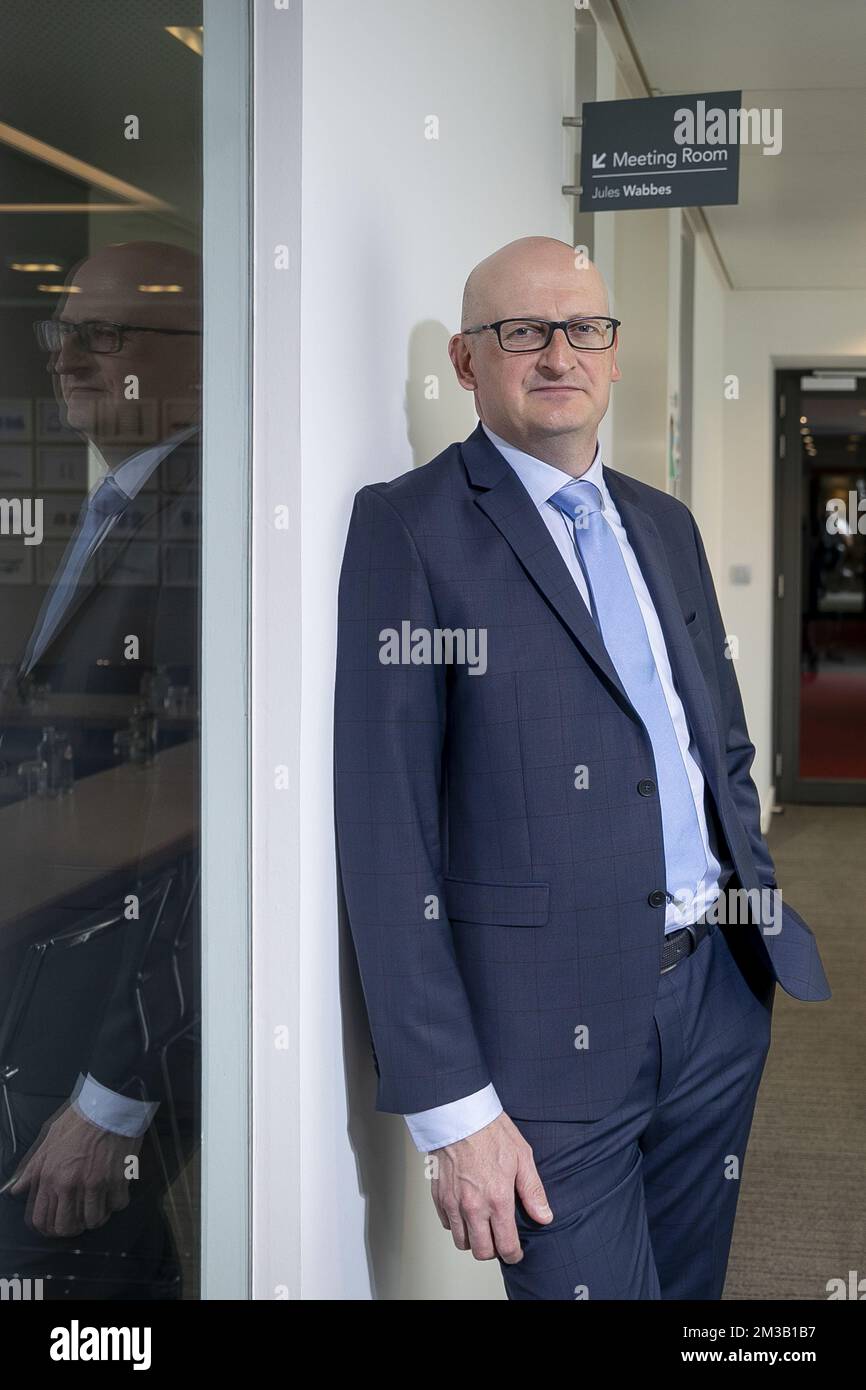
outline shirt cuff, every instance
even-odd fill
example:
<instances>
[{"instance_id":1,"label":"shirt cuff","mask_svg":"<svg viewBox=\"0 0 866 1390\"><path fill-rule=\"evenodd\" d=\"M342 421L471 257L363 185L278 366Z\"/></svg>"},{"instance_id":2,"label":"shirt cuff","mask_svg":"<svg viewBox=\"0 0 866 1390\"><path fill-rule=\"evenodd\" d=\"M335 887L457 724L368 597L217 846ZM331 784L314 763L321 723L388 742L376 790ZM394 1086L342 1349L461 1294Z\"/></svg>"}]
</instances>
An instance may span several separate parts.
<instances>
[{"instance_id":1,"label":"shirt cuff","mask_svg":"<svg viewBox=\"0 0 866 1390\"><path fill-rule=\"evenodd\" d=\"M88 1073L86 1078L79 1073L78 1081L72 1095L72 1104L79 1113L100 1128L129 1137L140 1137L148 1128L160 1102L145 1102L126 1097L105 1087Z\"/></svg>"},{"instance_id":2,"label":"shirt cuff","mask_svg":"<svg viewBox=\"0 0 866 1390\"><path fill-rule=\"evenodd\" d=\"M426 1152L457 1142L491 1123L504 1109L491 1082L479 1091L443 1105L404 1116L414 1142L419 1151Z\"/></svg>"}]
</instances>

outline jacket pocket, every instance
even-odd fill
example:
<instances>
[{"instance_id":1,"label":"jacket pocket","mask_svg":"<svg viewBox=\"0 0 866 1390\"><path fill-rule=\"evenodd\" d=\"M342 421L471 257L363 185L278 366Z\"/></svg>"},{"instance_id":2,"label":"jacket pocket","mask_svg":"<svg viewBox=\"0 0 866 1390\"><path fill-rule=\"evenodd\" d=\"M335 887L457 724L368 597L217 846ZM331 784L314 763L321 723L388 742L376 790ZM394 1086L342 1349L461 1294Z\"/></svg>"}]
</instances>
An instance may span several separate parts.
<instances>
[{"instance_id":1,"label":"jacket pocket","mask_svg":"<svg viewBox=\"0 0 866 1390\"><path fill-rule=\"evenodd\" d=\"M547 923L549 911L549 885L543 882L503 883L484 882L444 877L446 911L451 920L486 925L537 927Z\"/></svg>"}]
</instances>

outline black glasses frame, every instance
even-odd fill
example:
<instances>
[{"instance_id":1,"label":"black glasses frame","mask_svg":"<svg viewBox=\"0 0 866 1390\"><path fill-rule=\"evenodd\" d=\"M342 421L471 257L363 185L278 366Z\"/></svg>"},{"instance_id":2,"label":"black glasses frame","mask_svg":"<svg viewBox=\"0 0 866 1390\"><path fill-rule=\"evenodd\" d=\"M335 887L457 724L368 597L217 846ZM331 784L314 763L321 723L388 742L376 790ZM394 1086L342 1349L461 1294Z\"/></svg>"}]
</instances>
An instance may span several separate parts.
<instances>
[{"instance_id":1,"label":"black glasses frame","mask_svg":"<svg viewBox=\"0 0 866 1390\"><path fill-rule=\"evenodd\" d=\"M36 321L33 326L38 343L46 351L58 351L59 348L46 348L42 340L42 334L49 325L60 328L66 334L75 333L84 350L101 355L113 355L123 349L126 332L152 332L175 336L182 335L192 335L201 336L201 330L185 330L117 323L103 320L87 320L75 321L52 318ZM118 347L109 349L98 349L91 346L88 340L88 334L84 331L92 327L117 329L119 337Z\"/></svg>"},{"instance_id":2,"label":"black glasses frame","mask_svg":"<svg viewBox=\"0 0 866 1390\"><path fill-rule=\"evenodd\" d=\"M549 344L556 329L562 329L568 342L573 348L583 351L610 351L616 340L616 331L621 324L620 320L607 316L580 316L564 321L552 321L522 316L509 318L461 330L462 333L470 334L493 329L496 333L500 348L508 353L523 353L543 351ZM546 325L547 336L543 344L529 348L519 348L507 347L502 343L501 328L508 323L534 323ZM591 347L582 343L575 343L568 334L569 325L582 322L605 322L613 326L613 336L610 343L602 347Z\"/></svg>"}]
</instances>

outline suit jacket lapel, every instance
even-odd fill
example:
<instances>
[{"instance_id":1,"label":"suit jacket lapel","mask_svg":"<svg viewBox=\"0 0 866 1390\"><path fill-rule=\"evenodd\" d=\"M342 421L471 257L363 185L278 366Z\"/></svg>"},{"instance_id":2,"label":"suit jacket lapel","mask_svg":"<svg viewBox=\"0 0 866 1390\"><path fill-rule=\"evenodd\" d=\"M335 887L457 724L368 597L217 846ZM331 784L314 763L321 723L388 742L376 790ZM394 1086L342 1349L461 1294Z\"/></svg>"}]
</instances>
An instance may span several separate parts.
<instances>
[{"instance_id":1,"label":"suit jacket lapel","mask_svg":"<svg viewBox=\"0 0 866 1390\"><path fill-rule=\"evenodd\" d=\"M686 711L690 727L702 755L704 770L714 788L718 792L720 747L711 698L684 619L662 539L652 516L636 502L626 476L605 467L605 478L652 599L661 626L677 689Z\"/></svg>"},{"instance_id":2,"label":"suit jacket lapel","mask_svg":"<svg viewBox=\"0 0 866 1390\"><path fill-rule=\"evenodd\" d=\"M475 500L512 547L519 560L628 711L637 717L590 615L557 548L536 507L514 470L489 440L480 425L460 447L471 483L481 490ZM636 502L627 477L605 467L605 477L657 611L675 680L711 786L718 793L720 749L716 726L712 716L712 702L681 611L662 539L650 514Z\"/></svg>"},{"instance_id":3,"label":"suit jacket lapel","mask_svg":"<svg viewBox=\"0 0 866 1390\"><path fill-rule=\"evenodd\" d=\"M487 437L480 425L461 447L469 475L474 484L484 489L475 498L476 504L487 515L509 544L528 573L585 652L629 710L633 709L599 633L563 559L531 498L516 473Z\"/></svg>"}]
</instances>

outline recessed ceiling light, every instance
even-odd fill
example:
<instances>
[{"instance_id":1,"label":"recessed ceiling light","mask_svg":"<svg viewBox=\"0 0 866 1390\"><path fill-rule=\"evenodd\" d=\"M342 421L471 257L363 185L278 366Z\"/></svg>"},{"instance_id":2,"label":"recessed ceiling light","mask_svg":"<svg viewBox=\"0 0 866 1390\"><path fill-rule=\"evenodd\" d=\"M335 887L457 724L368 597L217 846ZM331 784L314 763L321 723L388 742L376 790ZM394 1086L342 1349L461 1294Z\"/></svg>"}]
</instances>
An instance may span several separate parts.
<instances>
[{"instance_id":1,"label":"recessed ceiling light","mask_svg":"<svg viewBox=\"0 0 866 1390\"><path fill-rule=\"evenodd\" d=\"M156 294L165 293L181 293L184 287L179 284L140 284L136 287L140 292Z\"/></svg>"},{"instance_id":2,"label":"recessed ceiling light","mask_svg":"<svg viewBox=\"0 0 866 1390\"><path fill-rule=\"evenodd\" d=\"M203 26L166 26L166 31L200 56L203 51Z\"/></svg>"},{"instance_id":3,"label":"recessed ceiling light","mask_svg":"<svg viewBox=\"0 0 866 1390\"><path fill-rule=\"evenodd\" d=\"M9 263L9 268L14 271L29 273L36 272L47 273L51 272L55 273L63 271L63 266L58 263L47 261L42 262L36 261L16 261L14 260Z\"/></svg>"},{"instance_id":4,"label":"recessed ceiling light","mask_svg":"<svg viewBox=\"0 0 866 1390\"><path fill-rule=\"evenodd\" d=\"M81 292L79 286L59 284L39 284L37 287L39 292L55 294L72 294Z\"/></svg>"},{"instance_id":5,"label":"recessed ceiling light","mask_svg":"<svg viewBox=\"0 0 866 1390\"><path fill-rule=\"evenodd\" d=\"M116 200L111 202L86 201L54 202L0 202L0 211L15 214L73 212L81 212L89 215L121 213L171 211L170 204L108 173L5 123L0 120L0 144L85 182L93 189L110 195Z\"/></svg>"}]
</instances>

